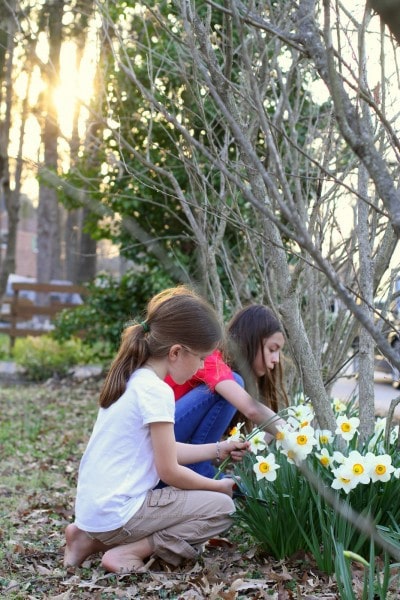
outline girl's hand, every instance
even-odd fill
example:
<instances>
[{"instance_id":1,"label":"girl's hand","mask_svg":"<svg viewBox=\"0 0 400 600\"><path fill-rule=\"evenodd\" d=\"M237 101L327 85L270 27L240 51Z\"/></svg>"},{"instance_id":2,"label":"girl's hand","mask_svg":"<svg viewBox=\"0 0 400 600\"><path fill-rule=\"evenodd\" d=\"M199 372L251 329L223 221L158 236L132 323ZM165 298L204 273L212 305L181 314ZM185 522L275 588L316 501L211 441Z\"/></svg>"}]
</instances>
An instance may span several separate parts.
<instances>
[{"instance_id":1,"label":"girl's hand","mask_svg":"<svg viewBox=\"0 0 400 600\"><path fill-rule=\"evenodd\" d=\"M230 456L234 461L240 461L249 449L250 447L250 442L246 441L230 441L226 440L222 442L219 442L220 457L221 462Z\"/></svg>"},{"instance_id":2,"label":"girl's hand","mask_svg":"<svg viewBox=\"0 0 400 600\"><path fill-rule=\"evenodd\" d=\"M236 483L234 479L227 477L219 480L218 481L219 487L218 491L222 493L224 493L231 497L233 496L233 490L236 485Z\"/></svg>"}]
</instances>

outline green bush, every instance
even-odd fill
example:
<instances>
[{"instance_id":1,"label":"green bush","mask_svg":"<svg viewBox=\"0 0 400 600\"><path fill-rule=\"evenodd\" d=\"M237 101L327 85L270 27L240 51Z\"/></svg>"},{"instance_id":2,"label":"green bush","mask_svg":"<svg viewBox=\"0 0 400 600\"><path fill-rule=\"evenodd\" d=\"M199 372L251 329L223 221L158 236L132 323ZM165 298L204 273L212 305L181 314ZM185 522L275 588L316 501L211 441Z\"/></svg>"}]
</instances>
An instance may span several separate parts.
<instances>
[{"instance_id":1,"label":"green bush","mask_svg":"<svg viewBox=\"0 0 400 600\"><path fill-rule=\"evenodd\" d=\"M142 272L132 271L128 272L119 279L106 274L99 275L94 282L87 286L88 294L83 305L73 309L62 311L54 321L55 326L54 337L61 342L73 336L81 336L87 344L91 345L101 359L111 358L119 346L121 333L128 320L135 318L140 318L150 298L156 293L174 284L155 270L151 271L147 270Z\"/></svg>"},{"instance_id":2,"label":"green bush","mask_svg":"<svg viewBox=\"0 0 400 600\"><path fill-rule=\"evenodd\" d=\"M43 381L52 377L65 377L73 366L79 364L86 364L92 361L93 355L92 350L78 338L73 338L65 342L61 343L54 339L49 334L37 337L30 337L19 339L16 341L12 354L15 362L24 368L26 375L30 380L38 382Z\"/></svg>"}]
</instances>

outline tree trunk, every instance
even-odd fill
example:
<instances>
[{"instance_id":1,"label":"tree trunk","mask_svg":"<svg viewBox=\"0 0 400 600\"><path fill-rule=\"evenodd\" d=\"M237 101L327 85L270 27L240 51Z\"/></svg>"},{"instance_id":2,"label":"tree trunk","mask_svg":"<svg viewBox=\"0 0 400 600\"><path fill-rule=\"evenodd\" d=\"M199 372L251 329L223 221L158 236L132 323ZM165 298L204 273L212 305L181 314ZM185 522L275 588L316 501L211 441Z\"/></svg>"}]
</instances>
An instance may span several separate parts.
<instances>
[{"instance_id":1,"label":"tree trunk","mask_svg":"<svg viewBox=\"0 0 400 600\"><path fill-rule=\"evenodd\" d=\"M42 140L44 155L44 165L49 169L57 172L58 164L58 143L59 131L57 111L52 99L52 95L59 79L60 50L62 39L62 32L63 0L56 0L55 2L44 6L48 13L49 57L47 64L42 67L42 76L46 84L45 90L42 96L42 105L43 109ZM47 282L53 279L63 278L61 261L60 216L56 189L48 187L45 183L41 181L39 191L37 276L39 282Z\"/></svg>"},{"instance_id":2,"label":"tree trunk","mask_svg":"<svg viewBox=\"0 0 400 600\"><path fill-rule=\"evenodd\" d=\"M8 151L10 138L12 106L12 87L14 44L14 39L16 28L15 13L15 2L11 2L2 10L1 18L6 34L5 38L6 44L4 50L0 54L0 64L3 68L0 73L0 78L4 78L4 81L0 80L1 86L5 91L4 103L5 107L5 116L3 121L0 125L0 195L3 201L0 205L4 203L8 221L6 248L4 258L0 247L0 297L2 297L5 291L9 274L15 272L17 232L19 217L19 203L21 172L20 167L23 134L24 130L24 118L21 127L18 171L16 173L16 185L12 191L10 184L10 169Z\"/></svg>"},{"instance_id":3,"label":"tree trunk","mask_svg":"<svg viewBox=\"0 0 400 600\"><path fill-rule=\"evenodd\" d=\"M87 207L81 208L81 223L80 228L81 234L80 238L79 253L77 265L77 283L83 283L91 281L95 278L96 274L97 260L97 241L84 231L85 220L88 218L91 212Z\"/></svg>"}]
</instances>

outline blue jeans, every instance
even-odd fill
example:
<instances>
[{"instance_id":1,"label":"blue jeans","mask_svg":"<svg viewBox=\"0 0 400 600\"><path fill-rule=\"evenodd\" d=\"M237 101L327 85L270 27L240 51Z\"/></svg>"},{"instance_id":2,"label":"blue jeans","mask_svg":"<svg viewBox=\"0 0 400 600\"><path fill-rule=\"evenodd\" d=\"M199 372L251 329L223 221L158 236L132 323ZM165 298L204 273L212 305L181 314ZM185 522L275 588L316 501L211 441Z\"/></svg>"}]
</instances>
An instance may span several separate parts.
<instances>
[{"instance_id":1,"label":"blue jeans","mask_svg":"<svg viewBox=\"0 0 400 600\"><path fill-rule=\"evenodd\" d=\"M236 408L217 393L211 391L207 385L203 384L196 387L178 400L175 406L175 437L178 442L197 444L213 443L220 440L236 412ZM213 478L217 471L210 460L197 463L185 465L205 477ZM235 381L243 387L244 383L241 376L234 373Z\"/></svg>"}]
</instances>

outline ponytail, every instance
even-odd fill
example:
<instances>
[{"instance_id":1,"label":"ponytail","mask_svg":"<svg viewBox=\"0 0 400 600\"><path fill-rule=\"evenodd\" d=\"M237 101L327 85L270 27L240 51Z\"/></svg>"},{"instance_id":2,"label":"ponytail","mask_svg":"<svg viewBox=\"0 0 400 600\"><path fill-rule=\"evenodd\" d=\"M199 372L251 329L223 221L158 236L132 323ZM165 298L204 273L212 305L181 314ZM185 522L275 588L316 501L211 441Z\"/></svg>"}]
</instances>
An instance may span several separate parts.
<instances>
[{"instance_id":1,"label":"ponytail","mask_svg":"<svg viewBox=\"0 0 400 600\"><path fill-rule=\"evenodd\" d=\"M145 329L142 325L137 324L128 327L124 330L120 347L118 352L112 363L102 388L99 401L101 407L107 408L117 400L124 392L126 388L126 384L131 374L145 363L150 356Z\"/></svg>"}]
</instances>

